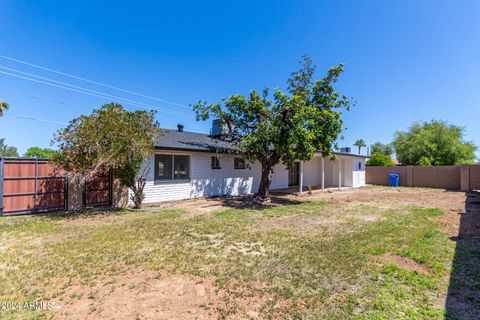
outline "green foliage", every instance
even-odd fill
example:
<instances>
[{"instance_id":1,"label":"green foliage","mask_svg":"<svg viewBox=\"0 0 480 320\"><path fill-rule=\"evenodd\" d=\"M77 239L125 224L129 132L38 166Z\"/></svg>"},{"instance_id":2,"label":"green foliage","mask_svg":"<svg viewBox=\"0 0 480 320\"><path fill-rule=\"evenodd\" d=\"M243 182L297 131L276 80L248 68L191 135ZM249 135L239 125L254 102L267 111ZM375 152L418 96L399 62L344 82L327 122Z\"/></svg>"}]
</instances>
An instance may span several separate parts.
<instances>
[{"instance_id":1,"label":"green foliage","mask_svg":"<svg viewBox=\"0 0 480 320\"><path fill-rule=\"evenodd\" d=\"M9 146L5 144L5 140L4 138L0 138L0 156L5 157L17 157L19 156L16 147Z\"/></svg>"},{"instance_id":2,"label":"green foliage","mask_svg":"<svg viewBox=\"0 0 480 320\"><path fill-rule=\"evenodd\" d=\"M33 158L35 157L40 158L44 158L49 159L53 157L54 151L54 150L47 148L41 148L37 146L33 146L35 147L30 147L25 153L23 156L23 157L28 158Z\"/></svg>"},{"instance_id":3,"label":"green foliage","mask_svg":"<svg viewBox=\"0 0 480 320\"><path fill-rule=\"evenodd\" d=\"M371 145L371 150L370 150L372 154L377 153L379 153L387 155L391 155L394 153L393 146L390 144L384 144L380 142L377 142Z\"/></svg>"},{"instance_id":4,"label":"green foliage","mask_svg":"<svg viewBox=\"0 0 480 320\"><path fill-rule=\"evenodd\" d=\"M9 106L6 102L4 102L0 101L0 116L3 116L5 111L8 110Z\"/></svg>"},{"instance_id":5,"label":"green foliage","mask_svg":"<svg viewBox=\"0 0 480 320\"><path fill-rule=\"evenodd\" d=\"M475 153L477 148L473 143L464 141L464 128L449 124L443 121L432 120L428 122L412 124L407 132L396 132L393 143L399 162L405 165L452 165L468 163L474 163L476 158Z\"/></svg>"},{"instance_id":6,"label":"green foliage","mask_svg":"<svg viewBox=\"0 0 480 320\"><path fill-rule=\"evenodd\" d=\"M261 162L262 168L262 178L258 193L262 198L267 197L272 173L272 169L275 164L281 162L288 166L292 165L295 160L310 160L319 150L326 156L330 155L337 139L342 131L342 124L341 113L338 109L344 107L349 109L350 103L346 96L340 94L333 86L344 69L343 65L335 66L329 69L326 76L319 80L312 80L316 69L309 56L304 56L300 70L292 73L287 82L288 86L287 92L276 89L271 96L269 89L265 89L260 93L252 90L248 96L237 94L214 104L209 104L205 101L200 101L192 107L197 112L197 120L206 120L211 116L219 119L227 129L227 137L248 160Z\"/></svg>"},{"instance_id":7,"label":"green foliage","mask_svg":"<svg viewBox=\"0 0 480 320\"><path fill-rule=\"evenodd\" d=\"M367 166L394 166L394 164L392 160L389 155L384 154L380 153L373 153L370 158L366 163Z\"/></svg>"},{"instance_id":8,"label":"green foliage","mask_svg":"<svg viewBox=\"0 0 480 320\"><path fill-rule=\"evenodd\" d=\"M358 152L360 155L361 151L361 148L368 146L367 145L364 139L357 139L353 145L358 147Z\"/></svg>"},{"instance_id":9,"label":"green foliage","mask_svg":"<svg viewBox=\"0 0 480 320\"><path fill-rule=\"evenodd\" d=\"M161 133L158 124L154 119L154 112L139 111L131 112L127 111L119 104L112 103L104 105L99 109L93 111L90 116L81 116L71 121L67 127L58 131L53 141L58 143L59 151L54 154L54 161L66 170L82 177L90 177L113 170L115 177L119 178L122 183L129 188L133 187L142 162L153 150L155 138Z\"/></svg>"}]
</instances>

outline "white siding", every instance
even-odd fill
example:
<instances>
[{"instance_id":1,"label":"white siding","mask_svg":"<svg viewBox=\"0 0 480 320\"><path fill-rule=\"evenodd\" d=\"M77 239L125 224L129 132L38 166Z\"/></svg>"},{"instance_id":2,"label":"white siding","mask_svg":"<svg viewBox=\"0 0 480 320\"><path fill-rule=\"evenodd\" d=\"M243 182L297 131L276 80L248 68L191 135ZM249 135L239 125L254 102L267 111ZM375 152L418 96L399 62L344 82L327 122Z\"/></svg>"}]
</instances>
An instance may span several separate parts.
<instances>
[{"instance_id":1,"label":"white siding","mask_svg":"<svg viewBox=\"0 0 480 320\"><path fill-rule=\"evenodd\" d=\"M365 185L365 160L364 158L354 159L352 166L352 173L353 177L352 182L352 187L361 187Z\"/></svg>"},{"instance_id":2,"label":"white siding","mask_svg":"<svg viewBox=\"0 0 480 320\"><path fill-rule=\"evenodd\" d=\"M250 164L251 167L246 169L234 169L234 155L219 154L221 169L211 169L211 157L215 155L211 153L187 152L156 152L159 154L178 154L190 156L190 179L177 181L173 180L163 181L155 181L154 176L154 155L151 156L144 162L143 167L148 166L149 168L146 185L144 190L145 196L144 203L149 203L173 200L221 195L233 195L250 194L257 191L261 175L261 168L259 163Z\"/></svg>"},{"instance_id":3,"label":"white siding","mask_svg":"<svg viewBox=\"0 0 480 320\"><path fill-rule=\"evenodd\" d=\"M234 195L251 194L257 191L261 177L261 166L258 162L251 164L249 169L234 169L234 155L219 154L221 169L211 169L211 158L215 153L189 152L157 151L156 154L174 154L190 156L190 179L181 181L170 180L159 181L154 179L154 157L153 153L144 163L142 168L149 167L146 185L144 190L145 198L144 203L152 203L173 200L223 195ZM365 185L365 160L347 159L342 158L342 186L349 186L358 187ZM321 184L321 157L316 157L304 163L304 186ZM274 172L271 185L272 190L284 188L288 188L288 171L285 165L279 164L274 166ZM325 158L325 187L338 187L338 160L334 161ZM362 169L358 170L358 161L362 162Z\"/></svg>"}]
</instances>

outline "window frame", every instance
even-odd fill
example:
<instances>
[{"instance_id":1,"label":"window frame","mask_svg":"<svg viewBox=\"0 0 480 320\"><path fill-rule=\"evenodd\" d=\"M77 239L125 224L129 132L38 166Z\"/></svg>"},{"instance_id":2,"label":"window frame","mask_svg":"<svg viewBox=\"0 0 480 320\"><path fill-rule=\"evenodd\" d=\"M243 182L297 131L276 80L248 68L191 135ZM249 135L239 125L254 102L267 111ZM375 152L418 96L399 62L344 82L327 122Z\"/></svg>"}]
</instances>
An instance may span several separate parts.
<instances>
[{"instance_id":1,"label":"window frame","mask_svg":"<svg viewBox=\"0 0 480 320\"><path fill-rule=\"evenodd\" d=\"M185 154L155 153L153 161L154 161L154 181L159 182L164 182L185 181L191 181L191 154ZM158 176L158 164L157 157L170 157L171 172L168 178L162 178ZM187 169L188 177L175 178L175 157L187 157Z\"/></svg>"},{"instance_id":2,"label":"window frame","mask_svg":"<svg viewBox=\"0 0 480 320\"><path fill-rule=\"evenodd\" d=\"M240 157L234 157L234 169L239 170L247 169L246 168L246 162L244 158ZM242 161L243 163L243 165L241 166L237 166L237 159Z\"/></svg>"},{"instance_id":3,"label":"window frame","mask_svg":"<svg viewBox=\"0 0 480 320\"><path fill-rule=\"evenodd\" d=\"M221 169L220 157L218 156L212 156L211 159L211 169L216 170Z\"/></svg>"}]
</instances>

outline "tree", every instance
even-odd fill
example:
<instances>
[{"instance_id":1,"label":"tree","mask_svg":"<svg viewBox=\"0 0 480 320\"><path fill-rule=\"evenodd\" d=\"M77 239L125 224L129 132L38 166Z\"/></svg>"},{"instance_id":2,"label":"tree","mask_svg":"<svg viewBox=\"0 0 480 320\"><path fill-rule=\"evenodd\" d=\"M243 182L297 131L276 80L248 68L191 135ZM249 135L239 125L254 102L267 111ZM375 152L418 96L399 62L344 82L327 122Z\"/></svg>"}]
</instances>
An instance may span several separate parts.
<instances>
[{"instance_id":1,"label":"tree","mask_svg":"<svg viewBox=\"0 0 480 320\"><path fill-rule=\"evenodd\" d=\"M292 165L295 160L309 160L320 150L324 156L330 156L336 141L342 130L341 108L349 108L350 102L347 98L336 91L333 85L339 78L344 69L343 65L335 66L329 69L326 76L319 80L313 81L315 67L308 56L304 56L300 70L292 73L287 82L288 86L287 93L278 89L271 95L269 90L265 89L260 93L252 90L248 96L236 94L215 104L209 104L205 101L200 101L192 106L197 114L197 120L207 120L210 116L220 119L221 124L226 128L225 139L231 142L236 152L242 153L248 161L259 161L262 167L262 174L257 195L262 199L268 198L273 166L280 162L288 166Z\"/></svg>"},{"instance_id":2,"label":"tree","mask_svg":"<svg viewBox=\"0 0 480 320\"><path fill-rule=\"evenodd\" d=\"M40 158L44 158L49 159L53 157L54 151L54 150L47 148L41 148L37 146L33 146L35 147L30 147L25 153L23 156L25 158L36 158L34 157Z\"/></svg>"},{"instance_id":3,"label":"tree","mask_svg":"<svg viewBox=\"0 0 480 320\"><path fill-rule=\"evenodd\" d=\"M154 119L154 112L139 111L128 112L119 104L112 103L104 105L99 109L93 111L90 116L81 116L71 121L67 127L57 132L53 142L58 143L59 151L54 154L54 161L68 172L85 180L90 179L99 174L105 174L112 170L115 177L119 179L123 185L135 191L140 190L135 185L143 160L153 151L154 143L160 132L159 125ZM141 202L135 204L137 208L141 207ZM137 195L137 199L143 198Z\"/></svg>"},{"instance_id":4,"label":"tree","mask_svg":"<svg viewBox=\"0 0 480 320\"><path fill-rule=\"evenodd\" d=\"M394 164L390 156L382 153L373 153L370 158L366 163L367 166L394 166Z\"/></svg>"},{"instance_id":5,"label":"tree","mask_svg":"<svg viewBox=\"0 0 480 320\"><path fill-rule=\"evenodd\" d=\"M372 155L376 153L378 153L391 156L394 152L393 147L391 144L384 144L380 142L377 142L371 145L371 151Z\"/></svg>"},{"instance_id":6,"label":"tree","mask_svg":"<svg viewBox=\"0 0 480 320\"><path fill-rule=\"evenodd\" d=\"M4 138L0 138L0 156L5 157L18 157L18 155L17 148L10 146L9 146L5 144L5 140Z\"/></svg>"},{"instance_id":7,"label":"tree","mask_svg":"<svg viewBox=\"0 0 480 320\"><path fill-rule=\"evenodd\" d=\"M361 139L357 139L353 145L358 147L358 154L362 153L361 152L361 148L365 147L367 146L365 140Z\"/></svg>"},{"instance_id":8,"label":"tree","mask_svg":"<svg viewBox=\"0 0 480 320\"><path fill-rule=\"evenodd\" d=\"M418 123L413 123L406 132L396 132L393 142L397 158L401 164L408 165L452 165L468 163L474 163L476 158L475 153L477 148L473 143L464 141L464 128L449 124L444 121L433 120L429 122Z\"/></svg>"},{"instance_id":9,"label":"tree","mask_svg":"<svg viewBox=\"0 0 480 320\"><path fill-rule=\"evenodd\" d=\"M6 102L4 102L0 101L0 116L3 116L5 111L8 110L9 106Z\"/></svg>"}]
</instances>

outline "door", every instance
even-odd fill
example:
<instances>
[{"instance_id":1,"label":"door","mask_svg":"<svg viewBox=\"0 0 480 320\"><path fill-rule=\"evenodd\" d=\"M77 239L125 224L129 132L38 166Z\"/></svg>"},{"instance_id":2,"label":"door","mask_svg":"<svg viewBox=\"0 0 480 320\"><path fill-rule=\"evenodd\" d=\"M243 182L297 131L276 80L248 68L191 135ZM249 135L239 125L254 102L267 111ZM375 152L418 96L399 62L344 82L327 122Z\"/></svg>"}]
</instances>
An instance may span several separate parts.
<instances>
[{"instance_id":1,"label":"door","mask_svg":"<svg viewBox=\"0 0 480 320\"><path fill-rule=\"evenodd\" d=\"M300 163L299 162L295 162L288 170L288 186L298 186L299 184L299 167Z\"/></svg>"}]
</instances>

